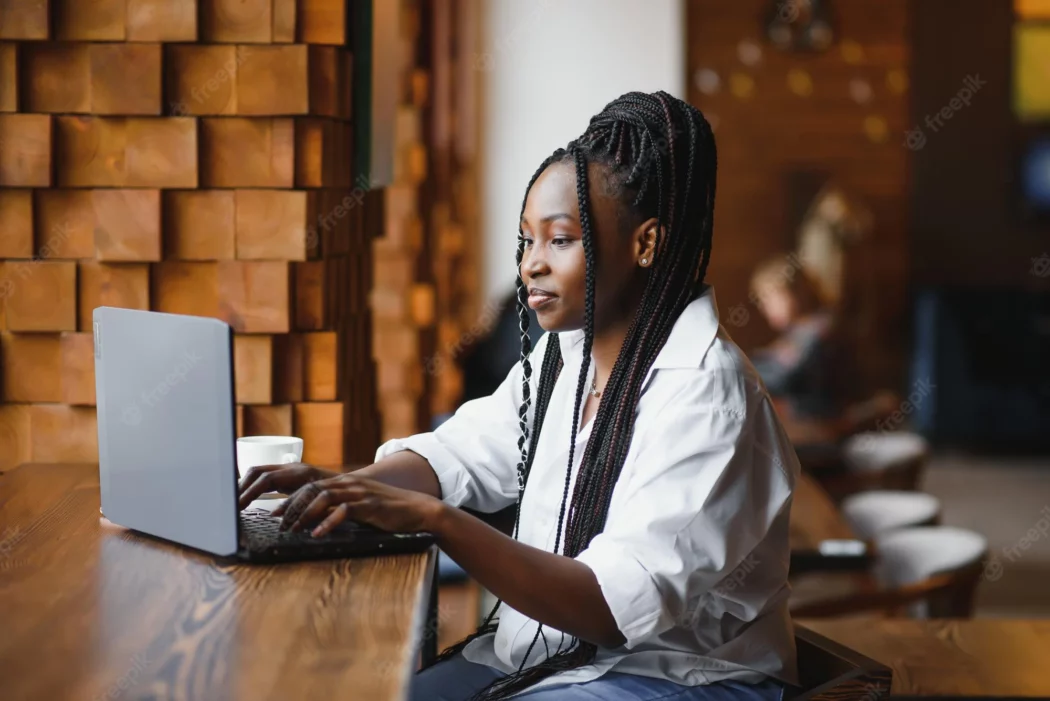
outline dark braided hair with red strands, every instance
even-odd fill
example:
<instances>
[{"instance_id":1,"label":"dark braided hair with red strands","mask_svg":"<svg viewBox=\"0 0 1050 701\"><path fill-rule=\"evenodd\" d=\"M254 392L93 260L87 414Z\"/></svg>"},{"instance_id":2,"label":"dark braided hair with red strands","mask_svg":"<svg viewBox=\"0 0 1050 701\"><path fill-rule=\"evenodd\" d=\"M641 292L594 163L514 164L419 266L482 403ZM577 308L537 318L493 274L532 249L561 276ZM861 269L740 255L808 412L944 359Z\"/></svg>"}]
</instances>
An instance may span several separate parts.
<instances>
[{"instance_id":1,"label":"dark braided hair with red strands","mask_svg":"<svg viewBox=\"0 0 1050 701\"><path fill-rule=\"evenodd\" d=\"M575 445L571 444L553 553L575 558L604 529L613 491L630 448L636 406L644 379L684 307L704 289L704 279L711 252L717 164L716 149L711 127L698 109L664 92L649 94L634 92L618 97L592 118L584 134L546 159L531 178L522 205L523 216L528 194L539 175L553 163L571 160L575 166L581 230L586 263L586 295L582 368L577 383L571 436L576 437L594 336L596 244L590 209L588 163L601 164L606 191L617 197L633 228L650 218L657 218L659 232L653 261L641 300L602 395L570 501L569 496ZM521 459L517 466L519 495L514 537L518 535L521 503L549 401L563 364L558 334L550 333L537 384L535 415L530 429L527 418L531 403L531 345L528 334L527 292L519 270L525 245L519 229L517 295L520 326L523 399L519 412ZM598 650L594 644L571 637L563 652L564 634L552 655L540 624L518 671L493 683L473 696L475 701L491 701L507 698L554 674L592 663ZM460 653L469 642L498 628L494 619L502 601L498 602L477 632L441 653L438 663ZM541 635L547 652L546 659L530 667L524 666Z\"/></svg>"}]
</instances>

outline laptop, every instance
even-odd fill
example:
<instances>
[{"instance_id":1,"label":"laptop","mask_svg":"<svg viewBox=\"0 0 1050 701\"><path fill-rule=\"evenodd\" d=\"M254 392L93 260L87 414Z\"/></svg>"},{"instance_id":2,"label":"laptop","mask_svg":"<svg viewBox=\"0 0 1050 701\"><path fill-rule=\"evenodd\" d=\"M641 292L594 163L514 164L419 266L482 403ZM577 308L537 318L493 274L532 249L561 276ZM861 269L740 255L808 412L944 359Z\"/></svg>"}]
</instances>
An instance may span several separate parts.
<instances>
[{"instance_id":1,"label":"laptop","mask_svg":"<svg viewBox=\"0 0 1050 701\"><path fill-rule=\"evenodd\" d=\"M312 538L307 531L292 533L278 530L279 520L260 507L239 511L232 328L221 319L107 307L93 310L94 358L97 401L101 512L111 523L222 557L252 562L269 562L339 558L423 551L435 541L431 533L390 533L359 524L344 523L322 538Z\"/></svg>"}]
</instances>

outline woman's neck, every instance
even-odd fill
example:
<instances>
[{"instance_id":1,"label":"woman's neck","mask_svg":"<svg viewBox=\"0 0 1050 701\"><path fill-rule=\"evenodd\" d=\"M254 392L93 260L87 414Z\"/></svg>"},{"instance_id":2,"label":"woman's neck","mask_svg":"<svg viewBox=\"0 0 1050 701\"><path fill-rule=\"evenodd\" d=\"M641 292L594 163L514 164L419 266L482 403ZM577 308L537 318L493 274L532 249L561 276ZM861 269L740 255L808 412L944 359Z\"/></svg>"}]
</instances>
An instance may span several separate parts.
<instances>
[{"instance_id":1,"label":"woman's neck","mask_svg":"<svg viewBox=\"0 0 1050 701\"><path fill-rule=\"evenodd\" d=\"M625 318L603 329L600 333L596 333L592 345L592 357L595 365L596 377L595 383L599 390L603 390L611 373L613 367L619 354L631 323L631 318Z\"/></svg>"}]
</instances>

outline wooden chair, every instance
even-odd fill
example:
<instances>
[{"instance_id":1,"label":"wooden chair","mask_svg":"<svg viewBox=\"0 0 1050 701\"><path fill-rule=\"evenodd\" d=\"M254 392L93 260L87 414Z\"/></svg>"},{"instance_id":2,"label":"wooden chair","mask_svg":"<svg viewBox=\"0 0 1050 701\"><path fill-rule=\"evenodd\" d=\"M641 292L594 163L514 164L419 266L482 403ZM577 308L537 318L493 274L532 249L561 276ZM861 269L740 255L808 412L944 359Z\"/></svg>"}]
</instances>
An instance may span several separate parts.
<instances>
[{"instance_id":1,"label":"wooden chair","mask_svg":"<svg viewBox=\"0 0 1050 701\"><path fill-rule=\"evenodd\" d=\"M892 670L884 665L802 626L795 625L795 634L800 688L792 694L784 695L794 701L876 701L890 696L892 681Z\"/></svg>"},{"instance_id":2,"label":"wooden chair","mask_svg":"<svg viewBox=\"0 0 1050 701\"><path fill-rule=\"evenodd\" d=\"M888 490L911 491L917 490L929 457L929 448L924 438L914 433L903 431L860 433L849 437L840 444L841 455L837 464L832 466L824 465L813 473L836 502L840 502L848 496L862 492L876 490Z\"/></svg>"},{"instance_id":3,"label":"wooden chair","mask_svg":"<svg viewBox=\"0 0 1050 701\"><path fill-rule=\"evenodd\" d=\"M799 618L821 618L874 613L889 617L904 616L915 618L972 618L977 585L983 574L988 552L986 538L972 531L944 526L899 529L879 537L875 541L876 562L874 577L879 586L792 607L792 615Z\"/></svg>"}]
</instances>

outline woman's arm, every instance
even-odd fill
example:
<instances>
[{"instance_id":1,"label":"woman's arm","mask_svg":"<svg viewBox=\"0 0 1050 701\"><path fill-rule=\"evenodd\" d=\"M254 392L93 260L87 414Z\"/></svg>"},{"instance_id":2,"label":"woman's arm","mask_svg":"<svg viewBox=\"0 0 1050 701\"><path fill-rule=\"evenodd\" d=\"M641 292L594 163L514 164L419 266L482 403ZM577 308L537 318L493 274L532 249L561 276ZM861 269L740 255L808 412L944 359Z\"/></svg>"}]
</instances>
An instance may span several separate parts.
<instances>
[{"instance_id":1,"label":"woman's arm","mask_svg":"<svg viewBox=\"0 0 1050 701\"><path fill-rule=\"evenodd\" d=\"M475 517L414 486L425 486L434 473L419 456L393 461L393 456L371 467L306 484L273 511L273 516L282 516L282 529L300 530L310 527L315 537L321 537L347 519L392 532L433 532L441 548L474 578L516 610L541 623L597 645L614 648L625 642L594 574L589 565L518 542ZM400 481L404 487L392 485L388 480ZM367 469L376 479L363 475Z\"/></svg>"},{"instance_id":2,"label":"woman's arm","mask_svg":"<svg viewBox=\"0 0 1050 701\"><path fill-rule=\"evenodd\" d=\"M409 450L405 450L390 455L371 465L355 471L355 475L372 479L388 485L421 493L440 499L442 495L440 484L434 469L425 458Z\"/></svg>"},{"instance_id":3,"label":"woman's arm","mask_svg":"<svg viewBox=\"0 0 1050 701\"><path fill-rule=\"evenodd\" d=\"M618 647L625 642L591 568L571 558L554 554L520 543L465 512L443 504L433 510L428 530L435 534L442 549L484 587L522 614L545 625L591 643L608 648Z\"/></svg>"}]
</instances>

